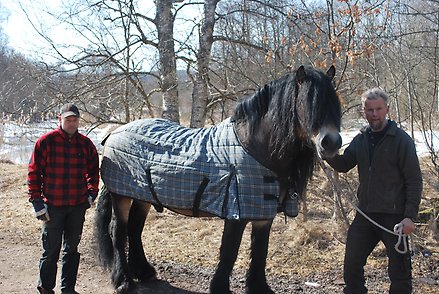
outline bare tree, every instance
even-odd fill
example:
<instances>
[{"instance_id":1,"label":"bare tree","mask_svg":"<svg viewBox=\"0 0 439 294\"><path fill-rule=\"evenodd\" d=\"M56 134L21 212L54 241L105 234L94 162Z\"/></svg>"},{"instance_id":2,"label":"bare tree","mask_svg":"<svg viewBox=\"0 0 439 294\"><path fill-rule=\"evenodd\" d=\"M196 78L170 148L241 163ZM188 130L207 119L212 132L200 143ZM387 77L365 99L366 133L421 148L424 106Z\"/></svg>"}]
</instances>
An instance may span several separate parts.
<instances>
[{"instance_id":1,"label":"bare tree","mask_svg":"<svg viewBox=\"0 0 439 294\"><path fill-rule=\"evenodd\" d=\"M382 53L390 74L393 78L393 87L391 87L397 109L398 122L404 127L408 128L413 138L415 130L421 130L430 152L430 157L437 174L439 175L437 146L433 146L437 139L434 131L437 127L439 122L438 99L439 82L438 77L439 67L438 42L439 30L439 17L438 2L426 0L417 2L405 1L397 1L393 7L393 23L387 36L389 44Z\"/></svg>"},{"instance_id":2,"label":"bare tree","mask_svg":"<svg viewBox=\"0 0 439 294\"><path fill-rule=\"evenodd\" d=\"M174 37L173 33L174 25L174 17L172 13L172 0L156 0L156 6L157 10L154 22L156 26L158 34L158 47L160 64L161 80L161 86L163 94L163 117L178 122L180 122L178 102L178 86L176 70L176 58L174 46Z\"/></svg>"},{"instance_id":3,"label":"bare tree","mask_svg":"<svg viewBox=\"0 0 439 294\"><path fill-rule=\"evenodd\" d=\"M192 97L192 110L190 127L202 127L205 125L207 108L209 97L209 83L210 85L209 76L211 52L213 41L213 36L215 21L215 15L216 7L219 1L220 0L206 0L204 6L204 17L199 34L199 45L197 57L197 70L196 77L194 81L194 85Z\"/></svg>"}]
</instances>

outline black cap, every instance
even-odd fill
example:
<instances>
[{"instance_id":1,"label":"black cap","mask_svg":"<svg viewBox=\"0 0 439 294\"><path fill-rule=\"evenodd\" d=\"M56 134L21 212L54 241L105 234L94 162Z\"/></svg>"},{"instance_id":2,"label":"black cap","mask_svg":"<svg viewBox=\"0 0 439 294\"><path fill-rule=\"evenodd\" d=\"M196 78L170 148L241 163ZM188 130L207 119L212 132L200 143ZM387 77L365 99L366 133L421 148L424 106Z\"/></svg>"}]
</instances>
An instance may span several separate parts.
<instances>
[{"instance_id":1,"label":"black cap","mask_svg":"<svg viewBox=\"0 0 439 294\"><path fill-rule=\"evenodd\" d=\"M66 104L61 107L60 114L61 118L65 118L69 116L74 116L79 117L80 115L78 108L73 104L71 103L67 103L69 104Z\"/></svg>"}]
</instances>

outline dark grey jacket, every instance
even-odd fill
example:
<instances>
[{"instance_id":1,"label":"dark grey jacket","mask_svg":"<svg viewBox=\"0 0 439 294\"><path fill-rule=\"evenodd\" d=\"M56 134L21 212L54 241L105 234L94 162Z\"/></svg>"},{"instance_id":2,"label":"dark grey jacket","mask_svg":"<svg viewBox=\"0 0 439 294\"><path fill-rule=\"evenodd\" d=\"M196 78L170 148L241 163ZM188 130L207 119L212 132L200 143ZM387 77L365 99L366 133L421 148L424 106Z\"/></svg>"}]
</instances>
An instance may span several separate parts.
<instances>
[{"instance_id":1,"label":"dark grey jacket","mask_svg":"<svg viewBox=\"0 0 439 294\"><path fill-rule=\"evenodd\" d=\"M375 148L372 160L369 157L368 127L363 128L344 151L343 155L339 155L327 161L336 171L342 172L346 172L356 166L359 174L359 185L357 193L359 201L359 208L367 213L381 213L400 214L406 217L413 219L417 218L422 191L422 176L418 159L413 141L407 133L398 127L395 122L389 120L389 127L386 133Z\"/></svg>"}]
</instances>

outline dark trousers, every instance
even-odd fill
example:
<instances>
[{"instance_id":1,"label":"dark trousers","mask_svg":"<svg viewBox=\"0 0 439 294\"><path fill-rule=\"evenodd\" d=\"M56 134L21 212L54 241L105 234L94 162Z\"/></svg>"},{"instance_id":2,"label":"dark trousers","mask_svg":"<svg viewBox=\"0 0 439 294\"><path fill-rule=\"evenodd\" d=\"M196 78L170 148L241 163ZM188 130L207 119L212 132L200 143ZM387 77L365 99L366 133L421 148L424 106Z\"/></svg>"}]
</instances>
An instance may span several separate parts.
<instances>
[{"instance_id":1,"label":"dark trousers","mask_svg":"<svg viewBox=\"0 0 439 294\"><path fill-rule=\"evenodd\" d=\"M398 237L379 228L373 224L360 214L357 213L348 231L344 263L344 274L345 286L344 293L349 294L360 294L367 293L367 288L365 287L364 268L367 259L380 240L383 242L386 248L386 252L388 259L388 273L391 283L389 293L394 294L401 294L412 293L411 257L409 252L402 254L398 253L394 247L398 240ZM368 216L381 225L392 231L394 226L404 218L400 215L380 214L369 214ZM400 246L399 249L404 248Z\"/></svg>"},{"instance_id":2,"label":"dark trousers","mask_svg":"<svg viewBox=\"0 0 439 294\"><path fill-rule=\"evenodd\" d=\"M49 206L48 211L50 218L50 222L43 223L42 230L42 246L43 250L39 265L39 276L38 287L50 290L54 289L56 284L57 264L62 246L61 279L61 292L70 291L74 290L79 264L80 256L78 252L78 246L81 238L86 210L89 206L88 202L77 206L65 206L59 207Z\"/></svg>"}]
</instances>

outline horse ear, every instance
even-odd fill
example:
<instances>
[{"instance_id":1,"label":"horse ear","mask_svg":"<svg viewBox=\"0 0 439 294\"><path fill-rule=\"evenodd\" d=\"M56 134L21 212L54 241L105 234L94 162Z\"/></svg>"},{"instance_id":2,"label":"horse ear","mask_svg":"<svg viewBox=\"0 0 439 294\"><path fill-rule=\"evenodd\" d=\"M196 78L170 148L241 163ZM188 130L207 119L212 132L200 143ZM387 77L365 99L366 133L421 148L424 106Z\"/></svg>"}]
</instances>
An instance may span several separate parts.
<instances>
[{"instance_id":1,"label":"horse ear","mask_svg":"<svg viewBox=\"0 0 439 294\"><path fill-rule=\"evenodd\" d=\"M297 69L296 74L296 79L298 83L302 83L305 79L306 75L304 66L302 65Z\"/></svg>"},{"instance_id":2,"label":"horse ear","mask_svg":"<svg viewBox=\"0 0 439 294\"><path fill-rule=\"evenodd\" d=\"M335 69L334 65L331 65L331 66L328 70L326 74L331 78L331 81L335 76Z\"/></svg>"}]
</instances>

